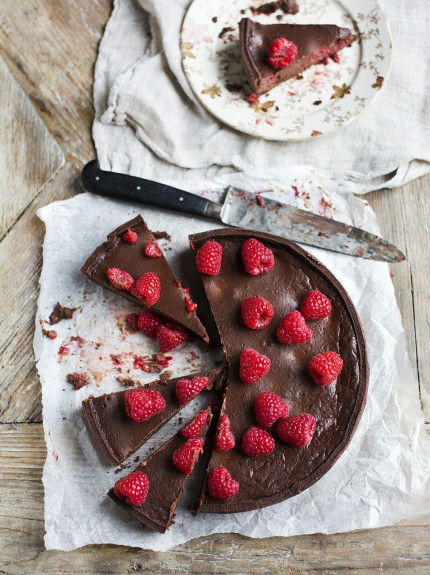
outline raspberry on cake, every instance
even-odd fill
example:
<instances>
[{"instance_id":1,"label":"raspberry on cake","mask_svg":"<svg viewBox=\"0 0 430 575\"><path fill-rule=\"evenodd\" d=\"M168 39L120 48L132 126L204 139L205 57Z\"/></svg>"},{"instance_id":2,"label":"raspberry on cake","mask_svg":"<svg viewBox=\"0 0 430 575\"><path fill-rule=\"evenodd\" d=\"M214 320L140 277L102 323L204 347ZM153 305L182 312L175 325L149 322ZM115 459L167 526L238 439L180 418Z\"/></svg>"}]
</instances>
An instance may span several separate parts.
<instances>
[{"instance_id":1,"label":"raspberry on cake","mask_svg":"<svg viewBox=\"0 0 430 575\"><path fill-rule=\"evenodd\" d=\"M155 415L163 412L166 407L166 401L159 391L144 389L133 389L125 392L124 397L125 407L127 416L136 422L146 421Z\"/></svg>"},{"instance_id":2,"label":"raspberry on cake","mask_svg":"<svg viewBox=\"0 0 430 575\"><path fill-rule=\"evenodd\" d=\"M128 505L139 506L146 500L150 485L149 479L145 473L139 471L135 471L115 483L114 490L115 495L120 499L126 502Z\"/></svg>"},{"instance_id":3,"label":"raspberry on cake","mask_svg":"<svg viewBox=\"0 0 430 575\"><path fill-rule=\"evenodd\" d=\"M273 252L267 247L256 239L254 238L250 238L243 243L241 250L242 261L246 272L252 275L257 275L265 273L271 270L275 262Z\"/></svg>"},{"instance_id":4,"label":"raspberry on cake","mask_svg":"<svg viewBox=\"0 0 430 575\"><path fill-rule=\"evenodd\" d=\"M257 351L251 348L248 348L243 351L240 357L240 377L243 382L248 383L254 383L258 381L269 371L271 363L270 359L266 356L257 352Z\"/></svg>"},{"instance_id":5,"label":"raspberry on cake","mask_svg":"<svg viewBox=\"0 0 430 575\"><path fill-rule=\"evenodd\" d=\"M307 446L311 441L316 429L316 421L314 415L303 413L296 416L289 417L285 419L280 420L276 428L277 433L280 439L285 443L299 447Z\"/></svg>"},{"instance_id":6,"label":"raspberry on cake","mask_svg":"<svg viewBox=\"0 0 430 575\"><path fill-rule=\"evenodd\" d=\"M269 47L267 61L268 65L277 69L285 68L293 62L296 58L298 53L298 46L286 38L280 37L275 39Z\"/></svg>"},{"instance_id":7,"label":"raspberry on cake","mask_svg":"<svg viewBox=\"0 0 430 575\"><path fill-rule=\"evenodd\" d=\"M160 350L163 353L173 350L184 342L189 339L189 333L182 327L176 324L170 323L166 323L158 326L156 333Z\"/></svg>"},{"instance_id":8,"label":"raspberry on cake","mask_svg":"<svg viewBox=\"0 0 430 575\"><path fill-rule=\"evenodd\" d=\"M204 439L201 437L196 437L190 439L173 453L172 458L173 465L178 469L188 475L192 474L196 462L199 456L203 451Z\"/></svg>"},{"instance_id":9,"label":"raspberry on cake","mask_svg":"<svg viewBox=\"0 0 430 575\"><path fill-rule=\"evenodd\" d=\"M138 317L137 324L138 330L142 331L145 335L151 338L157 338L157 331L158 327L164 323L164 319L157 314L148 310L144 310Z\"/></svg>"},{"instance_id":10,"label":"raspberry on cake","mask_svg":"<svg viewBox=\"0 0 430 575\"><path fill-rule=\"evenodd\" d=\"M144 250L145 255L150 258L158 258L162 256L161 252L158 246L154 241L150 240L146 243Z\"/></svg>"},{"instance_id":11,"label":"raspberry on cake","mask_svg":"<svg viewBox=\"0 0 430 575\"><path fill-rule=\"evenodd\" d=\"M138 237L137 233L128 228L128 229L123 236L123 240L127 243L132 245L136 243L138 238Z\"/></svg>"},{"instance_id":12,"label":"raspberry on cake","mask_svg":"<svg viewBox=\"0 0 430 575\"><path fill-rule=\"evenodd\" d=\"M274 314L274 309L270 302L261 297L250 297L242 301L241 306L241 314L245 325L251 329L260 330L268 326Z\"/></svg>"},{"instance_id":13,"label":"raspberry on cake","mask_svg":"<svg viewBox=\"0 0 430 575\"><path fill-rule=\"evenodd\" d=\"M108 268L106 275L111 286L116 289L121 290L130 291L134 284L134 280L132 276L128 273L118 268Z\"/></svg>"},{"instance_id":14,"label":"raspberry on cake","mask_svg":"<svg viewBox=\"0 0 430 575\"><path fill-rule=\"evenodd\" d=\"M330 300L318 290L314 290L307 293L300 305L300 312L306 320L313 320L325 318L330 315L332 308Z\"/></svg>"},{"instance_id":15,"label":"raspberry on cake","mask_svg":"<svg viewBox=\"0 0 430 575\"><path fill-rule=\"evenodd\" d=\"M305 320L301 313L295 310L285 316L278 328L276 334L277 337L280 342L286 344L299 344L307 342L312 339L312 330L306 325Z\"/></svg>"},{"instance_id":16,"label":"raspberry on cake","mask_svg":"<svg viewBox=\"0 0 430 575\"><path fill-rule=\"evenodd\" d=\"M196 256L196 263L197 271L209 275L217 275L220 271L222 260L222 247L217 241L208 241L198 249Z\"/></svg>"},{"instance_id":17,"label":"raspberry on cake","mask_svg":"<svg viewBox=\"0 0 430 575\"><path fill-rule=\"evenodd\" d=\"M234 479L231 476L227 469L223 466L218 466L210 472L208 479L208 489L211 496L216 499L226 500L235 496L239 490L239 483Z\"/></svg>"},{"instance_id":18,"label":"raspberry on cake","mask_svg":"<svg viewBox=\"0 0 430 575\"><path fill-rule=\"evenodd\" d=\"M199 394L209 383L209 379L206 377L199 377L197 376L192 378L192 380L186 379L181 379L177 381L176 386L176 395L178 400L181 405L185 404Z\"/></svg>"},{"instance_id":19,"label":"raspberry on cake","mask_svg":"<svg viewBox=\"0 0 430 575\"><path fill-rule=\"evenodd\" d=\"M149 307L155 304L160 297L161 286L159 277L154 272L147 272L147 273L139 277L131 288L130 293L140 300L141 300Z\"/></svg>"},{"instance_id":20,"label":"raspberry on cake","mask_svg":"<svg viewBox=\"0 0 430 575\"><path fill-rule=\"evenodd\" d=\"M335 352L326 352L315 356L311 359L308 365L308 370L309 374L315 383L320 386L325 386L331 384L338 376L341 372L343 367L343 359Z\"/></svg>"},{"instance_id":21,"label":"raspberry on cake","mask_svg":"<svg viewBox=\"0 0 430 575\"><path fill-rule=\"evenodd\" d=\"M287 417L288 413L288 407L284 400L274 393L270 392L263 392L257 398L254 405L257 422L260 426L269 427L273 425L278 419Z\"/></svg>"},{"instance_id":22,"label":"raspberry on cake","mask_svg":"<svg viewBox=\"0 0 430 575\"><path fill-rule=\"evenodd\" d=\"M184 427L180 429L178 433L182 436L188 439L194 438L199 435L205 424L208 418L210 412L210 408L206 408L198 413L192 421Z\"/></svg>"},{"instance_id":23,"label":"raspberry on cake","mask_svg":"<svg viewBox=\"0 0 430 575\"><path fill-rule=\"evenodd\" d=\"M227 451L231 449L235 446L235 438L230 428L231 424L227 414L223 414L220 418L218 424L216 432L215 439L214 449L220 451Z\"/></svg>"},{"instance_id":24,"label":"raspberry on cake","mask_svg":"<svg viewBox=\"0 0 430 575\"><path fill-rule=\"evenodd\" d=\"M241 449L247 455L253 457L267 455L273 451L275 447L275 442L272 436L267 431L260 427L254 426L247 430L242 440Z\"/></svg>"}]
</instances>

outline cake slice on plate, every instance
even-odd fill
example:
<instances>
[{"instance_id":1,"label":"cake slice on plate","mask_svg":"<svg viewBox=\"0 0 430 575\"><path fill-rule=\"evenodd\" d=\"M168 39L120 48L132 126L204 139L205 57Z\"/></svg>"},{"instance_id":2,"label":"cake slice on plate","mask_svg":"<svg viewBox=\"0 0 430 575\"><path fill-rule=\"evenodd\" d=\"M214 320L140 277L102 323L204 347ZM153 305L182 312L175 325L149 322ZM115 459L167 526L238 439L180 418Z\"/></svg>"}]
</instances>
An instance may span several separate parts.
<instances>
[{"instance_id":1,"label":"cake slice on plate","mask_svg":"<svg viewBox=\"0 0 430 575\"><path fill-rule=\"evenodd\" d=\"M187 376L187 375L167 380L157 380L143 387L103 395L96 397L91 396L82 402L83 414L89 430L93 436L99 448L113 466L123 462L163 425L173 417L188 403L204 389L220 389L224 384L226 376L226 368L218 368L211 370Z\"/></svg>"},{"instance_id":2,"label":"cake slice on plate","mask_svg":"<svg viewBox=\"0 0 430 575\"><path fill-rule=\"evenodd\" d=\"M165 443L145 460L130 474L116 482L115 487L108 492L108 496L125 511L134 517L143 525L160 532L164 533L173 522L173 517L178 503L200 454L203 450L204 441L212 418L212 411L210 405L198 414L172 438Z\"/></svg>"},{"instance_id":3,"label":"cake slice on plate","mask_svg":"<svg viewBox=\"0 0 430 575\"><path fill-rule=\"evenodd\" d=\"M332 56L345 47L350 45L358 36L352 33L349 29L327 24L319 25L280 24L261 24L245 17L240 23L240 39L241 55L244 71L252 91L258 96L266 92L281 83L299 74L311 66L320 63L326 58Z\"/></svg>"},{"instance_id":4,"label":"cake slice on plate","mask_svg":"<svg viewBox=\"0 0 430 575\"><path fill-rule=\"evenodd\" d=\"M165 318L169 321L180 325L201 337L205 342L209 339L205 328L196 314L196 306L175 276L169 264L156 243L156 239L140 215L123 224L108 235L107 241L102 244L91 254L80 270L91 279L105 288L126 298Z\"/></svg>"}]
</instances>

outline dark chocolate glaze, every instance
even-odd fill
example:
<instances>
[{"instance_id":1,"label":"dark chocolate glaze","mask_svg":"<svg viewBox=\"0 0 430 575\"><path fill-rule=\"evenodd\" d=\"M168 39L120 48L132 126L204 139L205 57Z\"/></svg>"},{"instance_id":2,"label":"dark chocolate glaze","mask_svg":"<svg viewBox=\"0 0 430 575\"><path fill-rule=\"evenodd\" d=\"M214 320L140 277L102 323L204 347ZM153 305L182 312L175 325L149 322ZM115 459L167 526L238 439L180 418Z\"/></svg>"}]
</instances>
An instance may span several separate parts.
<instances>
[{"instance_id":1,"label":"dark chocolate glaze","mask_svg":"<svg viewBox=\"0 0 430 575\"><path fill-rule=\"evenodd\" d=\"M332 55L353 42L357 37L347 28L341 28L335 25L270 24L266 25L245 18L240 21L240 35L241 55L245 73L252 90L258 95L267 91L280 83L293 77L311 66L320 62L326 57ZM298 54L296 60L284 69L275 69L267 64L268 49L275 39L283 36L298 46Z\"/></svg>"},{"instance_id":2,"label":"dark chocolate glaze","mask_svg":"<svg viewBox=\"0 0 430 575\"><path fill-rule=\"evenodd\" d=\"M204 376L209 378L208 388L218 388L224 384L226 373L226 368L218 368L213 370L190 375L184 374L179 377L165 381L159 380L152 382L143 388L159 391L166 401L166 407L164 411L143 422L135 422L126 415L124 399L125 390L96 397L91 396L82 402L83 414L88 427L101 451L113 466L123 462L163 425L180 411L184 406L179 404L175 390L177 381L184 378L191 379L197 376Z\"/></svg>"},{"instance_id":3,"label":"dark chocolate glaze","mask_svg":"<svg viewBox=\"0 0 430 575\"><path fill-rule=\"evenodd\" d=\"M240 490L236 496L226 502L213 499L206 493L200 504L200 511L225 513L251 510L274 504L299 493L310 486L328 471L350 442L364 407L368 382L368 367L364 335L356 310L344 289L332 274L315 258L292 242L285 239L255 231L222 229L190 236L191 245L197 250L207 240L217 240L223 247L222 266L218 276L202 275L202 279L230 367L228 385L225 398L225 412L229 415L232 431L236 439L236 447L228 452L213 451L207 471L223 464L240 484ZM286 445L278 439L274 427L268 430L275 437L276 447L269 456L251 458L243 454L240 447L242 437L248 428L257 424L254 411L254 400L263 391L273 391L287 401L290 416L305 412L313 414L317 421L317 429L309 446L301 448ZM333 310L328 318L306 322L314 330L311 342L299 345L286 345L279 342L275 335L277 327L287 313L297 308L307 291L318 289L331 299ZM244 271L240 253L242 242L254 236L273 251L276 265L267 273L252 277ZM338 380L328 386L320 388L308 376L307 365L312 356L327 351L336 351L345 363ZM240 305L244 298L259 295L272 303L275 313L269 326L260 331L248 329L241 320ZM271 367L267 375L255 384L244 384L239 377L239 358L242 351L249 346L271 358Z\"/></svg>"},{"instance_id":4,"label":"dark chocolate glaze","mask_svg":"<svg viewBox=\"0 0 430 575\"><path fill-rule=\"evenodd\" d=\"M201 337L204 341L209 342L206 330L195 313L187 310L186 294L178 282L163 254L160 258L148 258L143 251L146 244L150 240L156 242L155 238L140 215L130 221L125 223L108 235L107 241L102 244L93 252L82 266L81 271L91 279L105 288L145 307L143 303L126 291L113 288L108 281L106 273L108 268L118 268L129 273L135 279L148 272L153 272L159 277L161 284L161 291L159 300L148 309L161 315L169 320L180 324ZM132 245L123 241L122 237L129 228L138 234L137 242Z\"/></svg>"},{"instance_id":5,"label":"dark chocolate glaze","mask_svg":"<svg viewBox=\"0 0 430 575\"><path fill-rule=\"evenodd\" d=\"M138 465L134 471L140 471L146 474L150 483L147 499L139 506L133 506L126 503L117 497L113 488L108 492L108 496L125 511L134 517L143 525L163 533L171 526L176 508L190 476L179 470L172 464L172 454L188 440L180 435L176 434L145 460ZM198 436L205 438L212 419L211 410L208 406L209 415L204 427Z\"/></svg>"}]
</instances>

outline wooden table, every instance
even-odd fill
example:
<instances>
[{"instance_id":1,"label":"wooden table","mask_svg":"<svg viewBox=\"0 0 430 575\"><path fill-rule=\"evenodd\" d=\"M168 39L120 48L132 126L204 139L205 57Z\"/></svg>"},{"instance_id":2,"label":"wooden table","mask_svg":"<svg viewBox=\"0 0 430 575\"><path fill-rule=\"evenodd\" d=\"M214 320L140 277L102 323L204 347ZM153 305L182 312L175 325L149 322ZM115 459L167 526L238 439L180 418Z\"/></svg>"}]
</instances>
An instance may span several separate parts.
<instances>
[{"instance_id":1,"label":"wooden table","mask_svg":"<svg viewBox=\"0 0 430 575\"><path fill-rule=\"evenodd\" d=\"M73 573L180 573L284 574L293 573L322 574L429 574L429 521L327 536L316 535L256 540L233 534L216 535L192 541L163 554L116 546L91 546L68 553L44 551L44 524L42 470L46 452L41 423L41 393L32 350L32 342L45 226L35 216L36 209L55 200L67 198L79 192L79 174L83 164L95 155L90 136L93 113L91 88L98 44L111 10L111 0L27 0L23 2L3 0L0 18L0 157L1 171L0 284L2 308L0 317L1 383L0 416L0 573L12 574ZM425 177L399 189L369 194L368 199L378 215L384 237L398 245L408 256L407 262L390 267L407 337L408 349L415 373L426 421L430 421L430 353L428 344L430 319L429 261L430 177Z\"/></svg>"}]
</instances>

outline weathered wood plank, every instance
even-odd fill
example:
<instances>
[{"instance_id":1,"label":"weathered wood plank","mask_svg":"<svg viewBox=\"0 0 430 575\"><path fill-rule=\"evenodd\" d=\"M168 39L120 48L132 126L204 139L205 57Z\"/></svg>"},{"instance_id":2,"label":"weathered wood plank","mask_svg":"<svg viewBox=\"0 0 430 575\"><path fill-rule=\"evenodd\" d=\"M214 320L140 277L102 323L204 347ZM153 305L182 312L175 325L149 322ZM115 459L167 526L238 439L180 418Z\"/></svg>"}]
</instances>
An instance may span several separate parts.
<instances>
[{"instance_id":1,"label":"weathered wood plank","mask_svg":"<svg viewBox=\"0 0 430 575\"><path fill-rule=\"evenodd\" d=\"M43 186L55 173L65 161L63 152L37 113L29 99L8 68L4 60L0 57L0 166L0 240Z\"/></svg>"},{"instance_id":2,"label":"weathered wood plank","mask_svg":"<svg viewBox=\"0 0 430 575\"><path fill-rule=\"evenodd\" d=\"M95 156L90 135L93 116L92 94L93 68L102 31L111 10L111 0L62 1L54 2L47 0L28 0L21 2L2 0L0 15L0 49L10 68L32 100L51 133L65 152L69 161L76 164L82 164Z\"/></svg>"},{"instance_id":3,"label":"weathered wood plank","mask_svg":"<svg viewBox=\"0 0 430 575\"><path fill-rule=\"evenodd\" d=\"M49 574L53 573L76 574L159 573L165 575L188 573L192 575L217 574L248 575L275 574L284 575L302 573L310 575L334 574L343 575L373 575L378 572L393 575L427 575L430 558L430 552L428 547L429 525L424 523L326 536L320 534L288 538L250 539L234 534L218 535L197 539L164 553L158 553L131 548L111 546L89 546L66 554L43 549L43 489L41 481L42 467L46 451L41 424L28 424L12 425L2 424L0 428L0 493L8 495L0 498L0 573L15 574Z\"/></svg>"},{"instance_id":4,"label":"weathered wood plank","mask_svg":"<svg viewBox=\"0 0 430 575\"><path fill-rule=\"evenodd\" d=\"M429 222L430 218L430 176L425 176L401 188L375 192L366 196L378 216L382 235L400 247L407 254L407 261L389 266L405 329L409 355L418 379L420 397L426 422L430 424L430 351L429 347L430 335L430 270L429 262L430 244Z\"/></svg>"},{"instance_id":5,"label":"weathered wood plank","mask_svg":"<svg viewBox=\"0 0 430 575\"><path fill-rule=\"evenodd\" d=\"M40 385L34 363L32 344L36 307L39 290L38 284L42 265L42 247L44 236L44 224L36 217L36 209L53 201L66 198L81 190L78 181L78 176L68 163L66 164L38 195L0 243L0 300L3 304L0 308L0 346L2 385L0 408L0 422L41 421L41 402ZM14 259L11 266L11 253Z\"/></svg>"}]
</instances>

